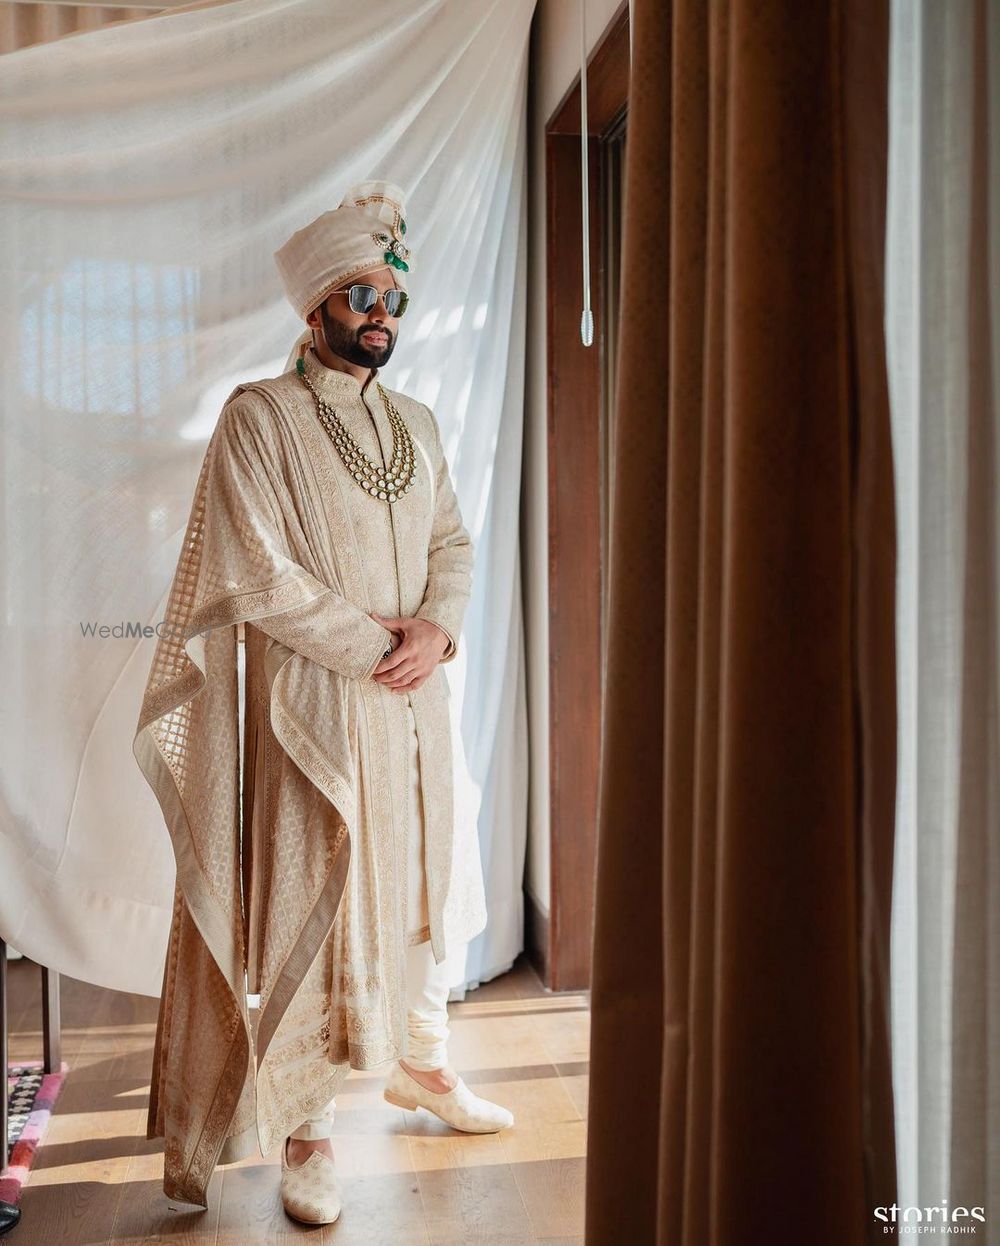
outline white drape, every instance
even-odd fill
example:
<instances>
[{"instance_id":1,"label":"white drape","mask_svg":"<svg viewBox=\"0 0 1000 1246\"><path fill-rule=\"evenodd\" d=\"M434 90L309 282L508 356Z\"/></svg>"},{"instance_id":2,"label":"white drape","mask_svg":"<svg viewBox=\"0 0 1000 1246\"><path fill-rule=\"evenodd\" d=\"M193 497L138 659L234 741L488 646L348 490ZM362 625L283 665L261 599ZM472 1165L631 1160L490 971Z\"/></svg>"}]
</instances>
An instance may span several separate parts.
<instances>
[{"instance_id":1,"label":"white drape","mask_svg":"<svg viewBox=\"0 0 1000 1246\"><path fill-rule=\"evenodd\" d=\"M989 1224L1000 1216L1000 618L1000 499L997 458L1000 429L1000 10L974 0L894 0L892 12L886 322L898 507L898 615L899 759L892 953L894 1075L900 1206L985 1206Z\"/></svg>"},{"instance_id":2,"label":"white drape","mask_svg":"<svg viewBox=\"0 0 1000 1246\"><path fill-rule=\"evenodd\" d=\"M199 466L222 401L238 381L279 374L300 325L282 295L271 253L296 229L337 202L356 180L384 176L406 190L412 301L385 378L434 408L478 559L459 656L448 667L456 729L456 800L477 805L491 920L468 954L467 982L485 980L508 967L521 947L527 762L517 514L522 434L527 40L534 0L414 0L380 7L340 0L239 0L103 29L0 57L0 183L3 466L0 819L0 932L32 958L89 982L158 995L175 867L159 810L129 750L153 642L84 631L161 619Z\"/></svg>"}]
</instances>

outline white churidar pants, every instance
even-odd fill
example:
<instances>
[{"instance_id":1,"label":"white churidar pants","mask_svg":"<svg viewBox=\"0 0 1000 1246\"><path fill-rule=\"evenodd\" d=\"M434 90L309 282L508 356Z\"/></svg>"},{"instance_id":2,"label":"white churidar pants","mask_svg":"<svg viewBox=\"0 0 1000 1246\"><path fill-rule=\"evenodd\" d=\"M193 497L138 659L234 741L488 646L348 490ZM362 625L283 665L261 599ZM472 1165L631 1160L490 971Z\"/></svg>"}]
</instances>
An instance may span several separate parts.
<instances>
[{"instance_id":1,"label":"white churidar pants","mask_svg":"<svg viewBox=\"0 0 1000 1246\"><path fill-rule=\"evenodd\" d=\"M439 965L435 963L429 939L406 947L407 1016L409 1043L405 1061L417 1070L432 1070L448 1064L447 1050L448 1028L447 1000L454 975L455 962L464 948L448 948L445 960ZM427 925L428 917L423 857L423 821L420 796L417 735L408 697L410 758L409 813L408 822L407 935L414 933ZM308 1140L322 1139L331 1135L336 1102L335 1098L291 1133L290 1137Z\"/></svg>"}]
</instances>

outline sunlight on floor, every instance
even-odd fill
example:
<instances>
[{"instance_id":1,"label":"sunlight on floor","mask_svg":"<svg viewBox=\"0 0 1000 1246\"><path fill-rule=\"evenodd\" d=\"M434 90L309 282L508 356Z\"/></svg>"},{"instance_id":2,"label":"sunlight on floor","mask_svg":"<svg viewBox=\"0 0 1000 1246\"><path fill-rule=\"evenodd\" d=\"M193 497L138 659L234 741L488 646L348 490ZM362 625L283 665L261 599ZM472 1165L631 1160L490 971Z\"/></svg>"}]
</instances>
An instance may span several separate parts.
<instances>
[{"instance_id":1,"label":"sunlight on floor","mask_svg":"<svg viewBox=\"0 0 1000 1246\"><path fill-rule=\"evenodd\" d=\"M352 1191L354 1226L338 1225L345 1244L375 1216L399 1227L392 1240L437 1241L429 1226L446 1235L470 1213L507 1224L518 1243L557 1238L575 1241L582 1232L590 1019L587 993L547 995L530 969L523 967L451 1004L450 1059L474 1092L506 1106L515 1114L515 1126L496 1134L461 1134L426 1110L411 1112L385 1102L381 1090L390 1065L351 1072L338 1094L333 1139L338 1169ZM163 1195L163 1139L146 1139L156 1002L65 981L63 1054L71 1070L24 1193L25 1212L40 1225L57 1224L59 1245L142 1242L179 1232L196 1246L243 1246L284 1239L288 1229L277 1198L281 1148L215 1169L206 1213ZM41 1032L21 1025L15 1027L11 1042L26 1058L40 1047ZM21 1019L35 1026L37 1001L27 1000L20 1009ZM34 992L37 974L17 975Z\"/></svg>"}]
</instances>

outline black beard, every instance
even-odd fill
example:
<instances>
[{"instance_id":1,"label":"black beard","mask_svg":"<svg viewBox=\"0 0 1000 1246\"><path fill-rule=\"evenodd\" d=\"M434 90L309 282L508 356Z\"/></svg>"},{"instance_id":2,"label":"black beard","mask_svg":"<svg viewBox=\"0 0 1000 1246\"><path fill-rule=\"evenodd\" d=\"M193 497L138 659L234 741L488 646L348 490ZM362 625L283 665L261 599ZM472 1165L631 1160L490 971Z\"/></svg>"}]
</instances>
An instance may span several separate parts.
<instances>
[{"instance_id":1,"label":"black beard","mask_svg":"<svg viewBox=\"0 0 1000 1246\"><path fill-rule=\"evenodd\" d=\"M356 365L371 368L381 368L391 357L395 343L395 338L388 329L380 329L386 333L387 341L385 347L370 347L360 340L360 334L371 330L374 326L362 326L357 335L341 322L332 317L324 303L320 307L320 311L324 336L328 349L341 358Z\"/></svg>"}]
</instances>

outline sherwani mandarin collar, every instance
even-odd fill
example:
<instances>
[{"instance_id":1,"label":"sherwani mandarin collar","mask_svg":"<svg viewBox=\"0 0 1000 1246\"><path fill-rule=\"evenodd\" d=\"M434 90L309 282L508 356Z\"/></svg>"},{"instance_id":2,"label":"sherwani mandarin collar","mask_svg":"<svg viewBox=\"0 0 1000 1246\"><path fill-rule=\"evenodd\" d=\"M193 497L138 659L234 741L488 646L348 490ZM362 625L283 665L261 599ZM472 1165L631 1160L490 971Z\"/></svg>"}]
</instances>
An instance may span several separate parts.
<instances>
[{"instance_id":1,"label":"sherwani mandarin collar","mask_svg":"<svg viewBox=\"0 0 1000 1246\"><path fill-rule=\"evenodd\" d=\"M376 392L376 384L379 379L379 371L376 367L371 369L367 378L363 384L351 373L326 366L318 357L313 348L309 346L303 356L306 375L319 394L333 405L357 402L362 397L371 402Z\"/></svg>"}]
</instances>

